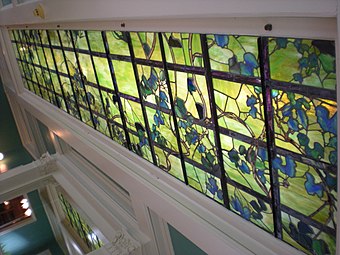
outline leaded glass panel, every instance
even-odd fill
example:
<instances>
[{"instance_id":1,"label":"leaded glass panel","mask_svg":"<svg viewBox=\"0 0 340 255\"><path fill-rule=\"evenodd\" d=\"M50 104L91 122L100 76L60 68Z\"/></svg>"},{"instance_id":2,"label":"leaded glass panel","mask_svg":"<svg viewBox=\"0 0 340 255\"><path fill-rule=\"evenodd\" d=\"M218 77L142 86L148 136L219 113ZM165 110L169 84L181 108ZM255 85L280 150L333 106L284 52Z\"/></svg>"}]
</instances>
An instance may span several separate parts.
<instances>
[{"instance_id":1,"label":"leaded glass panel","mask_svg":"<svg viewBox=\"0 0 340 255\"><path fill-rule=\"evenodd\" d=\"M335 90L336 86L335 61L335 46L334 41L317 40L282 38L270 38L269 43L271 74L271 78L275 80L294 83L295 84L306 85Z\"/></svg>"},{"instance_id":2,"label":"leaded glass panel","mask_svg":"<svg viewBox=\"0 0 340 255\"><path fill-rule=\"evenodd\" d=\"M335 254L337 199L337 107L335 91L335 50L333 41L287 38L271 38L240 35L202 34L167 32L86 31L82 30L12 30L10 36L24 85L27 89L87 124L168 173L249 221L293 246L309 254Z\"/></svg>"}]
</instances>

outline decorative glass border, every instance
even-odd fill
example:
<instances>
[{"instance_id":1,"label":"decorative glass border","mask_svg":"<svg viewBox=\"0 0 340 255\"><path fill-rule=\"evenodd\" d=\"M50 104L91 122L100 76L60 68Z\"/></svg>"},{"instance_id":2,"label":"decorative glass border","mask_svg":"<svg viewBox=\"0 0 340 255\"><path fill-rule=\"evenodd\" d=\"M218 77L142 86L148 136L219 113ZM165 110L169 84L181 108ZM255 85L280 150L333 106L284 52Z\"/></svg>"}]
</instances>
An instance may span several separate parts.
<instances>
[{"instance_id":1,"label":"decorative glass border","mask_svg":"<svg viewBox=\"0 0 340 255\"><path fill-rule=\"evenodd\" d=\"M90 250L91 251L93 251L103 246L102 242L94 232L91 227L87 224L77 211L61 193L58 194L58 195L60 203L64 213L65 213L66 218L72 227Z\"/></svg>"}]
</instances>

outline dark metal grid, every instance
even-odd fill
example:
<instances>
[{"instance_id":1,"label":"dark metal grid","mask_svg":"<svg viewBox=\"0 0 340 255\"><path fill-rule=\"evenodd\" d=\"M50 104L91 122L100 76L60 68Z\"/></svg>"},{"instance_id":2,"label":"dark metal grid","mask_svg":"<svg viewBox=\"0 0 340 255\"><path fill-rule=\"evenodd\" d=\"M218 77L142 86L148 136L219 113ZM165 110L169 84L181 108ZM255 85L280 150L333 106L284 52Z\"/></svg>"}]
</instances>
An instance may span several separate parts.
<instances>
[{"instance_id":1,"label":"dark metal grid","mask_svg":"<svg viewBox=\"0 0 340 255\"><path fill-rule=\"evenodd\" d=\"M81 111L80 111L78 99L74 88L73 81L71 78L70 72L69 69L65 52L63 48L62 49L62 53L68 76L70 83L70 87L71 85L73 95L75 102L75 103L79 117L80 120L82 121ZM58 29L57 32L56 30L58 36L59 42L61 46L63 45L62 42L61 37ZM62 82L61 85L62 87Z\"/></svg>"},{"instance_id":2,"label":"dark metal grid","mask_svg":"<svg viewBox=\"0 0 340 255\"><path fill-rule=\"evenodd\" d=\"M60 78L60 77L56 60L54 53L52 49L50 49L53 61L57 76L60 86L63 95L63 99L65 103L65 108L66 106L67 113L71 115L67 99L65 93L64 89L63 88L62 82ZM48 31L46 31L46 34L49 44L52 45L51 42L51 40ZM40 41L42 41L41 36L40 37ZM45 52L45 56L46 58L46 54ZM50 68L50 67L48 68L52 71ZM44 50L44 47L43 48ZM52 77L51 78L52 80Z\"/></svg>"},{"instance_id":3,"label":"dark metal grid","mask_svg":"<svg viewBox=\"0 0 340 255\"><path fill-rule=\"evenodd\" d=\"M119 95L120 95L115 74L114 68L111 60L109 54L110 51L109 46L107 39L106 33L107 32L103 31L101 33L106 53L105 58L107 58L108 63L112 80L114 88L115 89L109 92L116 96L120 113L121 119L123 124L123 128L125 136L125 138L127 142L127 149L132 150L130 138L130 135L126 124L124 112L121 100Z\"/></svg>"},{"instance_id":4,"label":"dark metal grid","mask_svg":"<svg viewBox=\"0 0 340 255\"><path fill-rule=\"evenodd\" d=\"M151 133L149 125L148 117L146 111L142 93L140 86L140 82L138 73L137 64L135 60L135 54L134 56L133 46L129 32L124 32L127 39L129 50L130 51L131 61L133 68L137 88L143 115L144 119L145 132L146 132L149 145L152 157L153 162L156 166L157 165L157 161L156 156L154 149L154 144L151 138Z\"/></svg>"},{"instance_id":5,"label":"dark metal grid","mask_svg":"<svg viewBox=\"0 0 340 255\"><path fill-rule=\"evenodd\" d=\"M274 233L277 238L281 239L283 238L282 229L281 207L280 201L279 184L278 172L272 168L272 160L276 157L275 143L274 120L272 104L271 89L268 85L268 81L270 80L270 69L269 65L268 44L268 39L260 37L258 40L259 55L260 63L260 70L261 74L264 109L266 133L268 156L269 169L270 173L271 193L272 199L271 203L272 207L274 224Z\"/></svg>"},{"instance_id":6,"label":"dark metal grid","mask_svg":"<svg viewBox=\"0 0 340 255\"><path fill-rule=\"evenodd\" d=\"M268 100L268 94L271 99L271 89L278 89L286 91L290 91L311 97L323 97L327 99L334 99L335 92L327 89L313 87L304 85L303 89L294 84L281 82L270 80L269 71L268 58L267 62L262 58L266 56L266 44L262 42L267 38L260 38L259 47L260 48L261 72L263 72L262 79L254 77L249 77L216 71L210 71L212 78L216 78L253 85L262 85L264 95L265 109L269 110L267 118L270 120L272 113L270 114L272 104L271 100ZM111 59L116 59L131 62L135 65L140 64L163 68L165 65L165 70L171 70L185 72L190 72L195 74L206 75L206 70L199 67L189 67L181 65L168 63L164 64L165 57L163 56L163 62L140 59L135 59L132 61L130 57L109 54L108 50L106 56L101 53L82 50L80 52L94 56L106 57L111 64ZM281 212L285 212L319 229L328 234L335 235L335 230L316 221L286 206L281 205L277 208L274 203L273 211L275 224L275 235L280 239L282 229ZM335 173L336 173L336 167L324 162L318 162L312 159L307 158L303 155L298 154L275 147L274 141L273 130L271 135L269 135L270 139L266 139L272 143L267 147L274 152L269 154L275 155L275 150L282 155L292 155L295 160ZM261 146L266 147L268 143L257 140L227 129L220 127L219 132L228 136L239 139L248 143L255 142ZM245 192L261 199L265 202L273 205L269 198L254 191L252 189L237 183L227 177L227 182ZM141 100L132 96L117 92L118 96L140 103ZM200 163L186 158L185 161L204 170L204 168ZM108 90L112 93L115 92L99 85L90 83L88 84L99 89ZM154 142L154 145L166 151L171 151L171 149L160 146ZM155 109L156 106L145 101L145 105ZM52 49L55 48L63 48L58 46L43 45ZM215 131L214 125L204 126ZM123 127L124 131L134 133L134 132ZM106 37L103 35L104 44L107 44ZM172 94L169 94L170 97L173 105ZM23 63L28 63L24 60L18 60ZM61 75L67 77L67 74L58 73ZM160 47L164 52L164 45ZM138 78L138 73L135 73L136 78ZM11 42L21 43L15 40ZM114 76L114 70L111 71ZM175 130L178 131L178 125ZM278 199L273 201L277 203ZM222 150L219 146L218 150ZM271 165L271 160L268 161ZM28 79L28 81L35 82ZM275 196L279 195L277 192Z\"/></svg>"},{"instance_id":7,"label":"dark metal grid","mask_svg":"<svg viewBox=\"0 0 340 255\"><path fill-rule=\"evenodd\" d=\"M27 56L24 51L24 55L29 64L31 65L37 81L39 92L42 98L44 98L44 96L42 92L42 86L39 81L38 75L36 71L36 67L35 69L33 65L34 63L33 58L30 52L28 54L28 56ZM22 33L18 33L19 38L22 43L23 47L27 47L27 50L30 51L31 50L30 48L31 46L26 46L27 44L27 40L28 42L26 35L25 30L21 30L21 32ZM21 37L20 35L21 34ZM23 38L24 37L26 38Z\"/></svg>"},{"instance_id":8,"label":"dark metal grid","mask_svg":"<svg viewBox=\"0 0 340 255\"><path fill-rule=\"evenodd\" d=\"M69 30L70 37L73 48L73 51L75 55L77 64L78 65L78 69L79 75L83 86L82 90L83 88L85 95L85 99L88 106L88 110L90 114L91 121L94 128L97 129L97 127L94 121L93 115L88 95L86 89L86 80L84 79L84 75L82 71L79 59L75 45L73 34L71 30ZM66 58L65 56L65 60L66 62Z\"/></svg>"},{"instance_id":9,"label":"dark metal grid","mask_svg":"<svg viewBox=\"0 0 340 255\"><path fill-rule=\"evenodd\" d=\"M102 94L102 90L100 86L98 85L96 88L98 89L102 106L103 107L105 116L101 116L102 118L106 120L107 126L110 136L111 140L113 138L112 133L112 131L110 127L110 123L108 120L108 114L106 110ZM92 52L91 50L91 46L89 40L87 31L84 31L87 44L89 49L91 61L92 66L97 84L99 84L99 80L98 75L96 70ZM99 112L96 116L100 116ZM87 85L91 86L88 81L88 83ZM78 49L79 51L80 53L80 49Z\"/></svg>"},{"instance_id":10,"label":"dark metal grid","mask_svg":"<svg viewBox=\"0 0 340 255\"><path fill-rule=\"evenodd\" d=\"M45 84L45 86L42 85L47 92L47 83L45 79L45 75L43 75L43 69L41 68L42 66L40 58L38 52L36 44L34 43L32 46L35 50L37 54L36 55L38 59L38 62L40 66L41 74L44 77L42 77ZM24 31L26 42L26 44L29 40L29 35L27 33L29 32ZM48 96L50 103L54 104L53 98L50 97L50 93L46 93L48 94ZM34 41L35 43L35 40Z\"/></svg>"},{"instance_id":11,"label":"dark metal grid","mask_svg":"<svg viewBox=\"0 0 340 255\"><path fill-rule=\"evenodd\" d=\"M27 80L26 76L25 67L26 63L21 61L24 59L21 56L21 55L19 47L20 44L18 43L15 44L17 50L19 59L16 60L20 61L17 63L21 64L21 68L22 68L21 70L23 71L24 79ZM33 92L34 91L28 83L26 82L28 89ZM16 32L12 31L13 37L14 38L16 37L15 33Z\"/></svg>"},{"instance_id":12,"label":"dark metal grid","mask_svg":"<svg viewBox=\"0 0 340 255\"><path fill-rule=\"evenodd\" d=\"M184 181L188 186L189 184L185 163L181 142L180 135L177 118L174 106L174 102L172 94L172 89L170 83L167 64L166 59L164 48L164 44L163 39L161 33L158 33L158 37L160 44L161 53L163 61L163 69L165 74L170 103L171 107L171 113L173 117L173 121L175 129L176 134L176 138L178 147L178 151L182 168L182 172L184 177ZM163 108L159 109L162 110Z\"/></svg>"},{"instance_id":13,"label":"dark metal grid","mask_svg":"<svg viewBox=\"0 0 340 255\"><path fill-rule=\"evenodd\" d=\"M273 89L284 90L285 92L289 92L298 93L302 95L310 97L315 96L321 97L327 99L336 100L336 93L330 89L320 88L306 84L302 86L292 83L274 80L269 80L268 85ZM254 85L261 86L261 77L254 77L231 73L213 70L211 70L211 77L219 79L234 82L241 83L245 83L250 85ZM168 68L169 70L187 72L195 74L204 75L206 70L203 67L189 66L178 64L171 63L167 63ZM160 69L163 65L161 61L143 59L135 58L136 63L149 66L160 67ZM108 53L112 60L117 60L130 62L131 60L130 56L126 56ZM95 56L106 58L107 57L106 53L92 51L92 52L83 49L79 49L79 52L85 54L91 54ZM49 47L53 49L57 49L61 50L62 46L52 45L41 44L36 46ZM72 51L72 48L64 47L64 50ZM18 43L18 40L11 40L12 43ZM28 46L33 43L27 42Z\"/></svg>"},{"instance_id":14,"label":"dark metal grid","mask_svg":"<svg viewBox=\"0 0 340 255\"><path fill-rule=\"evenodd\" d=\"M24 67L25 65L27 72L28 70L31 75L32 78L32 69L31 71L29 64L30 66L30 61L27 60L25 52L24 53L25 46L22 41L20 35L21 31L18 31L17 35L19 40L19 45L21 45L21 47L20 49L22 49L22 54L20 54L20 52L19 47L18 49L20 58L23 60L25 60L25 64ZM32 85L31 91L38 95L38 93L36 91L36 87ZM25 75L27 78L26 72ZM24 69L25 71L25 68Z\"/></svg>"},{"instance_id":15,"label":"dark metal grid","mask_svg":"<svg viewBox=\"0 0 340 255\"><path fill-rule=\"evenodd\" d=\"M223 195L224 204L230 211L230 203L228 191L227 186L227 180L225 172L224 165L223 155L220 137L220 132L218 123L218 119L216 106L214 93L213 82L211 74L210 58L209 55L206 35L202 34L201 33L200 38L202 50L202 56L206 70L205 74L209 97L211 113L211 119L214 126L214 135L217 154L218 160L219 165L221 173L221 178L220 178Z\"/></svg>"}]
</instances>

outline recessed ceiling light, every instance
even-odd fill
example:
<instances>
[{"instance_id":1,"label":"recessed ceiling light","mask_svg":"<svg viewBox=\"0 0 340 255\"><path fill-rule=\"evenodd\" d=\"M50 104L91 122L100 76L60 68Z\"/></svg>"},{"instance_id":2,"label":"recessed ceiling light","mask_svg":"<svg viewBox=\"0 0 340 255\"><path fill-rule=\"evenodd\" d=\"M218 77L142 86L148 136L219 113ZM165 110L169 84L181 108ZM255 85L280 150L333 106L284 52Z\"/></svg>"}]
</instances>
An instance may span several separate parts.
<instances>
[{"instance_id":1,"label":"recessed ceiling light","mask_svg":"<svg viewBox=\"0 0 340 255\"><path fill-rule=\"evenodd\" d=\"M24 214L28 217L31 216L32 212L32 210L31 209L27 209Z\"/></svg>"},{"instance_id":2,"label":"recessed ceiling light","mask_svg":"<svg viewBox=\"0 0 340 255\"><path fill-rule=\"evenodd\" d=\"M4 154L2 153L0 153L0 161L3 160L4 156Z\"/></svg>"}]
</instances>

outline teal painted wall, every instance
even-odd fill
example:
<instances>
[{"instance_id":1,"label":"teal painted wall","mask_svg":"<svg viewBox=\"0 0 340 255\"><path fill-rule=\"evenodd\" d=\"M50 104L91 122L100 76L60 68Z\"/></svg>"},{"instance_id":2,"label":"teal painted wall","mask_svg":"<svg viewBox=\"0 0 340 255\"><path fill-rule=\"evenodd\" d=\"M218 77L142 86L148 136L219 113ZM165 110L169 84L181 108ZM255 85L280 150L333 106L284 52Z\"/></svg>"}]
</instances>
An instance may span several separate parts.
<instances>
[{"instance_id":1,"label":"teal painted wall","mask_svg":"<svg viewBox=\"0 0 340 255\"><path fill-rule=\"evenodd\" d=\"M32 255L43 251L49 248L53 255L63 255L62 251L58 245L55 239L42 203L39 194L37 190L32 192L28 193L28 197L32 208L36 217L37 221L22 227L7 234L0 236L0 242L4 247L5 251L12 255Z\"/></svg>"},{"instance_id":2,"label":"teal painted wall","mask_svg":"<svg viewBox=\"0 0 340 255\"><path fill-rule=\"evenodd\" d=\"M173 227L169 224L168 225L170 234L175 254L176 255L208 255L198 247Z\"/></svg>"},{"instance_id":3,"label":"teal painted wall","mask_svg":"<svg viewBox=\"0 0 340 255\"><path fill-rule=\"evenodd\" d=\"M2 84L0 80L0 152L4 154L5 156L4 160L1 161L0 164L5 164L8 170L16 167L22 165L32 162L32 158L22 145L20 138L9 104Z\"/></svg>"}]
</instances>

